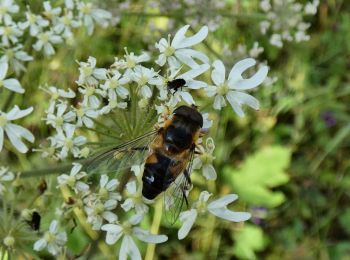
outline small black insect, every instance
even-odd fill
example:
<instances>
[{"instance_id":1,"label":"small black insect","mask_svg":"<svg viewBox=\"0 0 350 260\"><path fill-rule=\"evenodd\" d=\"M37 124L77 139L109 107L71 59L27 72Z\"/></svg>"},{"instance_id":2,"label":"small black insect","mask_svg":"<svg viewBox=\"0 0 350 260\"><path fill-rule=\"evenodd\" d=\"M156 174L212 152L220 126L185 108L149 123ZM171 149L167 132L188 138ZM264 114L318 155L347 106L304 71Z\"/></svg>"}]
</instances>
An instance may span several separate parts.
<instances>
[{"instance_id":1,"label":"small black insect","mask_svg":"<svg viewBox=\"0 0 350 260\"><path fill-rule=\"evenodd\" d=\"M184 79L180 78L176 79L175 79L171 81L168 81L167 84L168 89L171 90L173 89L175 93L179 88L180 88L184 87L186 83L186 81Z\"/></svg>"},{"instance_id":2,"label":"small black insect","mask_svg":"<svg viewBox=\"0 0 350 260\"><path fill-rule=\"evenodd\" d=\"M31 220L27 221L27 222L30 226L32 229L36 231L40 229L40 225L41 217L39 213L35 211L32 214Z\"/></svg>"}]
</instances>

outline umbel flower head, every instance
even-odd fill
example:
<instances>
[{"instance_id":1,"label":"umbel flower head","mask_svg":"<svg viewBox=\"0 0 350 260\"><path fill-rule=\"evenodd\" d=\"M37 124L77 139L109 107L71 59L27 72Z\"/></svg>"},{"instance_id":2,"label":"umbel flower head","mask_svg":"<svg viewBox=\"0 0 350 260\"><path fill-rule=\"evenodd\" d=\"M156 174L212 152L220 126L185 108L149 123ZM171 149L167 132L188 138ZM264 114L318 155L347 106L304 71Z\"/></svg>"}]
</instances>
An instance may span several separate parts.
<instances>
[{"instance_id":1,"label":"umbel flower head","mask_svg":"<svg viewBox=\"0 0 350 260\"><path fill-rule=\"evenodd\" d=\"M245 59L236 63L227 75L223 61L217 60L212 63L206 55L194 48L206 38L209 29L205 26L192 36L185 36L190 26L186 25L179 30L172 39L161 39L156 46L159 51L157 60L153 60L147 52L143 52L139 55L127 51L123 57L116 57L115 62L106 68L100 67L97 59L89 56L86 61L79 62L79 75L76 82L78 91L64 90L57 87L51 87L44 89L50 96L50 105L46 112L45 123L54 129L52 136L48 137L52 151L46 155L52 154L59 159L85 157L89 152L89 144L97 144L96 140L115 143L114 137L118 141L135 129L145 133L148 119L143 117L143 112L157 112L159 117L154 128L158 129L171 117L174 110L181 104L193 105L202 102L202 98L212 103L216 110L223 109L227 101L239 116L244 116L243 104L258 110L258 100L245 92L259 86L266 77L268 70L267 66L262 65L249 77L243 77L245 70L254 71L255 59ZM119 258L141 259L141 254L134 240L135 238L148 243L163 243L168 239L166 235L157 235L140 228L141 222L152 210L155 200L148 200L142 196L142 180L146 153L136 153L139 149L124 152L108 151L96 157L106 164L106 168L96 168L101 177L98 185L92 176L94 171L89 172L89 164L86 168L75 162L70 173L58 176L58 186L68 190L78 203L68 207L79 207L91 229L97 232L106 231L106 244L113 245L121 240ZM230 194L209 203L210 194L203 190L198 200L190 209L181 213L179 218L182 224L178 234L179 239L185 238L199 216L209 213L225 220L236 222L244 221L250 218L250 214L245 212L235 212L227 208L228 204L237 199L237 195ZM198 138L193 161L193 169L200 169L207 180L214 180L218 177L213 165L215 144L213 139L208 136ZM176 206L179 199L191 192L177 189L171 199L166 193L166 211ZM203 111L203 128L200 133L207 133L213 123L209 118L209 111ZM176 90L169 88L168 82L181 79L185 82L183 87ZM146 148L150 141L141 138L131 141L127 146L135 143ZM133 174L125 175L118 171L126 165ZM183 174L173 182L177 188L185 178ZM35 247L42 248L49 242L44 239ZM131 133L133 138L140 133ZM100 163L92 160L92 165ZM128 158L129 162L120 161Z\"/></svg>"}]
</instances>

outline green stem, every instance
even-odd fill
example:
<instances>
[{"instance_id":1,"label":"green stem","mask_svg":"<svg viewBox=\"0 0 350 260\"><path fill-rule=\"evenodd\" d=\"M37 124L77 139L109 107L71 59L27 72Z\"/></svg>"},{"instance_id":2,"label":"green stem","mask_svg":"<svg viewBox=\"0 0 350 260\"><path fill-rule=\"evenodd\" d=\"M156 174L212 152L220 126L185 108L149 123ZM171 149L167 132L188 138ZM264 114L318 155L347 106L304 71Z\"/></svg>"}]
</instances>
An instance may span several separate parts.
<instances>
[{"instance_id":1,"label":"green stem","mask_svg":"<svg viewBox=\"0 0 350 260\"><path fill-rule=\"evenodd\" d=\"M2 111L6 111L9 107L11 103L11 102L13 99L15 93L13 92L11 92L7 97L7 98L5 102L2 107Z\"/></svg>"},{"instance_id":2,"label":"green stem","mask_svg":"<svg viewBox=\"0 0 350 260\"><path fill-rule=\"evenodd\" d=\"M151 228L151 233L154 234L158 234L161 220L162 214L162 203L159 199L155 207L155 211L153 221ZM150 260L154 259L155 247L157 246L154 244L148 243L147 248L145 259L146 260Z\"/></svg>"}]
</instances>

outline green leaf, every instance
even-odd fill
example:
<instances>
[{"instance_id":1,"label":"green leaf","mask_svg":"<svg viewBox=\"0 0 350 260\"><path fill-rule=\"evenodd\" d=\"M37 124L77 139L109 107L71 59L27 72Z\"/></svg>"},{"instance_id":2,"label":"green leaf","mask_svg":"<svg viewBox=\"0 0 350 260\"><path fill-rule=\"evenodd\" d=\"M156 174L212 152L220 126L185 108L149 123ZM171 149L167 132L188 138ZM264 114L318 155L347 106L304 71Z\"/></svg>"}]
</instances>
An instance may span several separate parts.
<instances>
[{"instance_id":1,"label":"green leaf","mask_svg":"<svg viewBox=\"0 0 350 260\"><path fill-rule=\"evenodd\" d=\"M235 244L233 249L235 257L236 256L242 259L256 259L255 252L256 251L260 251L264 249L266 247L267 243L267 239L264 235L262 230L260 227L247 224L242 230L234 235Z\"/></svg>"},{"instance_id":2,"label":"green leaf","mask_svg":"<svg viewBox=\"0 0 350 260\"><path fill-rule=\"evenodd\" d=\"M350 208L346 208L344 212L340 215L339 220L340 224L344 231L348 234L350 234L350 225L349 227L350 219Z\"/></svg>"},{"instance_id":3,"label":"green leaf","mask_svg":"<svg viewBox=\"0 0 350 260\"><path fill-rule=\"evenodd\" d=\"M233 191L239 195L241 199L250 204L263 206L271 208L279 205L284 202L285 198L284 193L276 191L271 191L271 188L273 188L288 182L289 178L285 171L285 170L290 164L291 151L287 148L279 146L270 146L262 149L248 158L239 169L235 169L231 166L224 169L224 175L227 181L231 184Z\"/></svg>"}]
</instances>

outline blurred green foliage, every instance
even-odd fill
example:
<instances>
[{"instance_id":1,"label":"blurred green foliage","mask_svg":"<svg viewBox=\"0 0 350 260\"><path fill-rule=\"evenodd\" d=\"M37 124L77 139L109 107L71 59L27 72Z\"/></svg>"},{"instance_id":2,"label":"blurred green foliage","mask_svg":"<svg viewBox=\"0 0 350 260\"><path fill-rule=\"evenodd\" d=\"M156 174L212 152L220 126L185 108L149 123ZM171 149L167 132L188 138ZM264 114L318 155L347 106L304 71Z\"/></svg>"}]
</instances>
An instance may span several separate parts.
<instances>
[{"instance_id":1,"label":"blurred green foliage","mask_svg":"<svg viewBox=\"0 0 350 260\"><path fill-rule=\"evenodd\" d=\"M258 205L270 208L278 206L285 201L285 196L281 192L269 190L271 189L288 182L289 178L287 174L283 171L289 166L290 158L290 151L285 148L277 146L269 146L262 149L255 154L247 158L238 170L229 166L224 168L223 174L232 188L243 200L251 205Z\"/></svg>"}]
</instances>

